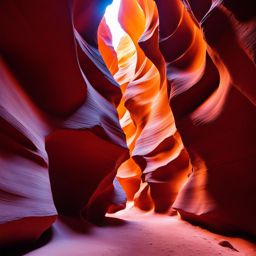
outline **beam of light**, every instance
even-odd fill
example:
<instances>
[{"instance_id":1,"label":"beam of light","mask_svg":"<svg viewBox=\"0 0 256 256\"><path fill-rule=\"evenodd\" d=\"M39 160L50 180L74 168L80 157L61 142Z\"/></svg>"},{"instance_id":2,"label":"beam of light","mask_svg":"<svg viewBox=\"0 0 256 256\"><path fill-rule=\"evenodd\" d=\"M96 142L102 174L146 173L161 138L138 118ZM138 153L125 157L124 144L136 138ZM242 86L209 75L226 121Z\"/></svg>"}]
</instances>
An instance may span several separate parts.
<instances>
[{"instance_id":1,"label":"beam of light","mask_svg":"<svg viewBox=\"0 0 256 256\"><path fill-rule=\"evenodd\" d=\"M120 4L120 0L113 0L112 4L107 7L105 13L104 17L105 15L106 22L111 32L112 36L112 44L115 50L116 50L119 44L121 39L125 34L125 32L121 27L118 20L118 16Z\"/></svg>"}]
</instances>

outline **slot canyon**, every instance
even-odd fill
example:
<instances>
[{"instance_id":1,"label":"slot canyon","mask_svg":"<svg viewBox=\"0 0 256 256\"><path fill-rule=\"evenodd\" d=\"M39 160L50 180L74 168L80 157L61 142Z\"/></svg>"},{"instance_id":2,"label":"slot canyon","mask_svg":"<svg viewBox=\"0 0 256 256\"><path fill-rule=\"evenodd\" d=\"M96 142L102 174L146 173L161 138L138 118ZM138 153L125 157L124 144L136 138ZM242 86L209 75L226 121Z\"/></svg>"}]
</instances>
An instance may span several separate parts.
<instances>
[{"instance_id":1,"label":"slot canyon","mask_svg":"<svg viewBox=\"0 0 256 256\"><path fill-rule=\"evenodd\" d=\"M21 0L0 0L0 256L18 255L37 256L130 256L179 256L256 255L256 29L256 0Z\"/></svg>"}]
</instances>

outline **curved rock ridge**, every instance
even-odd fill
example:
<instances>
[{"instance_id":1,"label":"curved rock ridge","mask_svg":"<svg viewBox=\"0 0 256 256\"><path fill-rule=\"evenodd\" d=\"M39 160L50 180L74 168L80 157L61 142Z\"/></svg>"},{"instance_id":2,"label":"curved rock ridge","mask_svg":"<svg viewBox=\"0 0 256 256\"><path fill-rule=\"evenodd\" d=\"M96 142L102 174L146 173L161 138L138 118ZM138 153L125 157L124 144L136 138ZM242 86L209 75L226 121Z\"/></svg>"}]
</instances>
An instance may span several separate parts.
<instances>
[{"instance_id":1,"label":"curved rock ridge","mask_svg":"<svg viewBox=\"0 0 256 256\"><path fill-rule=\"evenodd\" d=\"M97 224L102 223L106 213L113 213L125 208L127 199L141 210L175 214L177 210L182 218L220 232L244 233L256 236L256 195L255 191L256 125L256 33L255 0L120 0L118 20L124 33L118 46L113 47L112 31L104 14L111 0L43 0L31 1L1 0L0 8L0 248L34 243L51 227L58 215L87 220Z\"/></svg>"},{"instance_id":2,"label":"curved rock ridge","mask_svg":"<svg viewBox=\"0 0 256 256\"><path fill-rule=\"evenodd\" d=\"M255 84L256 78L254 58L255 54L255 47L252 40L255 36L255 20L247 4L253 8L250 1L201 1L187 0L184 5L179 1L156 1L158 6L160 21L160 36L159 45L166 62L167 70L167 76L171 89L170 103L175 119L177 128L180 133L185 146L190 156L193 167L193 171L185 185L180 191L173 207L178 210L181 216L185 219L203 224L217 231L232 232L243 232L255 235L256 231L255 215L256 209L254 161L256 150L255 145L256 137L254 132L256 124L255 99Z\"/></svg>"},{"instance_id":3,"label":"curved rock ridge","mask_svg":"<svg viewBox=\"0 0 256 256\"><path fill-rule=\"evenodd\" d=\"M115 176L118 168L129 156L124 134L120 126L117 112L115 106L119 104L122 95L119 86L108 70L97 48L97 28L108 2L90 1L27 1L21 2L12 0L0 2L0 49L1 55L0 72L0 130L1 134L0 173L0 246L3 246L34 241L54 222L57 214L77 216L85 218L93 222L100 222L107 211L113 212L125 207L126 197ZM90 22L89 27L83 27L85 16ZM97 20L95 14L99 15Z\"/></svg>"},{"instance_id":4,"label":"curved rock ridge","mask_svg":"<svg viewBox=\"0 0 256 256\"><path fill-rule=\"evenodd\" d=\"M131 155L130 159L120 166L117 176L126 192L129 200L133 200L136 190L142 191L136 193L135 200L140 208L150 210L153 206L155 211L160 212L164 212L168 211L175 199L180 187L184 182L191 169L189 158L178 133L175 126L173 115L168 103L168 93L166 76L165 63L158 47L158 14L156 6L153 1L121 1L119 13L119 21L125 33L121 40L116 52L117 58L111 58L115 57L114 50L110 43L111 39L111 33L107 27L106 23L103 19L98 31L99 45L99 49L105 61L117 82L120 84L123 95L122 99L118 107L118 111L121 125L126 135L127 143L129 147ZM143 203L140 197L147 198L147 204ZM118 66L118 69L111 69L112 66ZM141 178L145 183L140 183ZM133 28L136 23L136 30ZM106 47L109 50L105 53Z\"/></svg>"},{"instance_id":5,"label":"curved rock ridge","mask_svg":"<svg viewBox=\"0 0 256 256\"><path fill-rule=\"evenodd\" d=\"M0 151L0 248L4 246L10 246L14 243L25 243L39 238L42 232L49 228L56 218L56 211L52 197L47 168L48 158L44 146L44 137L50 129L44 121L43 117L22 89L19 83L15 80L13 75L1 58L0 60L0 138L1 138Z\"/></svg>"}]
</instances>

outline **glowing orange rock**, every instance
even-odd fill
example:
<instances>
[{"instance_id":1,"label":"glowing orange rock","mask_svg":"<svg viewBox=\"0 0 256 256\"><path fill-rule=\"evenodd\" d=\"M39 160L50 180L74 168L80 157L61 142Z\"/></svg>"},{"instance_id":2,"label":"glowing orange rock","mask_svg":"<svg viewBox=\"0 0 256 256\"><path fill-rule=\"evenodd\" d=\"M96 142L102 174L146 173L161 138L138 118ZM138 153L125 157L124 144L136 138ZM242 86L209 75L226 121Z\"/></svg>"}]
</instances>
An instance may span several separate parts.
<instances>
[{"instance_id":1,"label":"glowing orange rock","mask_svg":"<svg viewBox=\"0 0 256 256\"><path fill-rule=\"evenodd\" d=\"M56 219L56 207L59 214L82 218L98 223L102 221L106 212L112 213L125 208L126 200L133 201L135 206L146 211L173 213L177 210L182 218L203 224L218 231L228 231L243 232L256 235L255 159L256 155L256 117L255 16L253 0L186 0L122 0L118 16L123 32L119 45L114 47L114 39L106 17L102 17L106 7L111 1L58 0L18 1L5 0L0 2L0 140L0 246L31 242L39 238Z\"/></svg>"},{"instance_id":2,"label":"glowing orange rock","mask_svg":"<svg viewBox=\"0 0 256 256\"><path fill-rule=\"evenodd\" d=\"M121 165L117 175L130 199L134 195L138 182L138 172L134 173L137 168L131 161L135 161L141 171L142 179L146 181L150 187L150 191L154 204L155 211L163 212L168 211L175 199L179 189L186 178L191 167L189 162L189 158L182 144L182 142L176 130L171 110L168 103L168 91L166 77L165 62L158 48L158 20L156 4L152 1L121 1L119 16L119 20L122 27L126 33L121 39L116 51L118 63L118 71L114 70L112 73L122 89L123 97L118 107L118 111L121 125L126 135L129 148L133 160L129 160L125 165ZM99 48L106 63L111 63L109 52L105 55L104 49L109 46L109 31L105 28L107 24L103 21L99 28ZM134 203L138 206L143 205L142 199L140 203ZM143 194L146 188L141 188ZM137 192L136 198L140 198ZM133 28L136 23L136 30ZM141 207L145 209L150 207ZM111 64L109 67L111 71Z\"/></svg>"}]
</instances>

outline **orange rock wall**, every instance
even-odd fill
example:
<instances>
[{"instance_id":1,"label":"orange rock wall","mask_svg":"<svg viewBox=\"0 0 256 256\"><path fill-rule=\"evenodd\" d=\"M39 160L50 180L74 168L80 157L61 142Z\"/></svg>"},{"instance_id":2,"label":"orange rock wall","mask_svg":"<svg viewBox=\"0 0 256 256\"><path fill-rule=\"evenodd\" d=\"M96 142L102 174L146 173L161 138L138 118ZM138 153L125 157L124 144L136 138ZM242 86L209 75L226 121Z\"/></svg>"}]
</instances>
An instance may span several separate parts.
<instances>
[{"instance_id":1,"label":"orange rock wall","mask_svg":"<svg viewBox=\"0 0 256 256\"><path fill-rule=\"evenodd\" d=\"M117 49L113 49L111 32L104 17L105 8L112 1L56 0L21 1L5 0L0 2L0 203L0 247L34 241L55 222L57 214L81 218L97 223L102 221L106 212L114 212L124 208L127 200L133 201L135 206L146 211L167 212L177 210L184 219L201 224L220 232L242 232L256 236L256 198L255 187L256 127L255 16L253 0L206 0L156 0L122 0L119 12L119 21L125 33Z\"/></svg>"}]
</instances>

